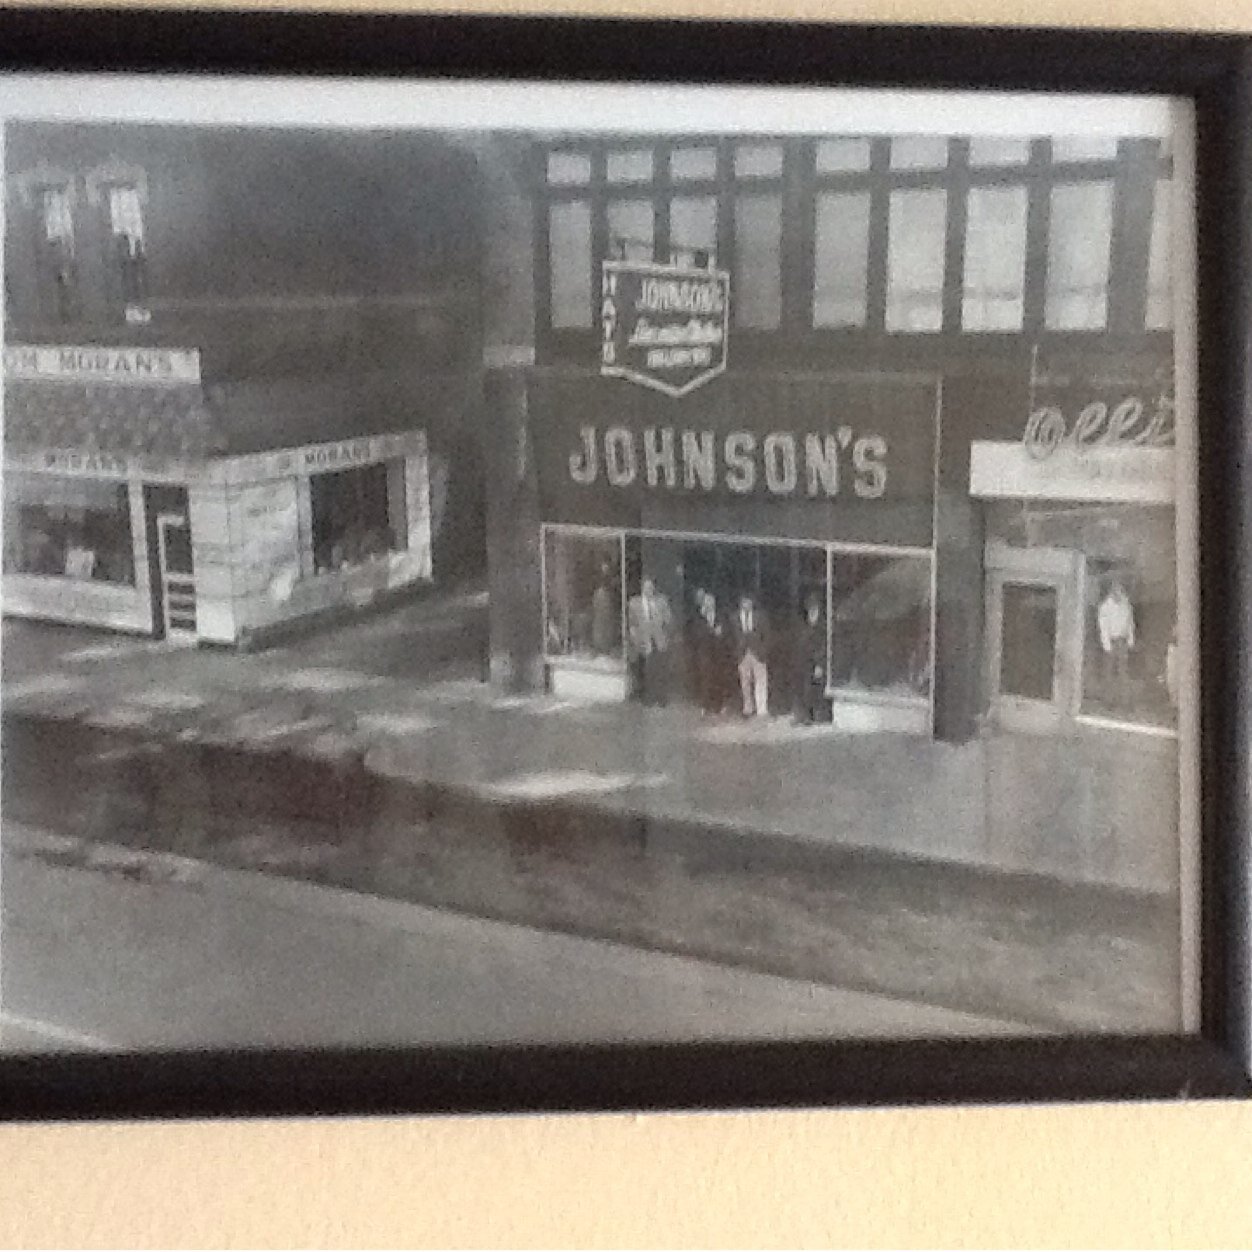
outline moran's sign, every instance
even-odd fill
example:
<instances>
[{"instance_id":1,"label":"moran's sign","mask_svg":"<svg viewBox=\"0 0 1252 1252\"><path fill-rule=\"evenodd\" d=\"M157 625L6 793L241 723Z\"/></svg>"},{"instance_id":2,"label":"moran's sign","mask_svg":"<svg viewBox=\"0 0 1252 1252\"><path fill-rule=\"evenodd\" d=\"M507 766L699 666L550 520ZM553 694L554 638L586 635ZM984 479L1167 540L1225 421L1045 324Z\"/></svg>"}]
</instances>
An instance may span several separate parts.
<instances>
[{"instance_id":1,"label":"moran's sign","mask_svg":"<svg viewBox=\"0 0 1252 1252\"><path fill-rule=\"evenodd\" d=\"M729 274L718 270L625 261L607 261L603 263L601 317L602 335L600 372L605 376L625 378L673 397L682 397L726 370L729 317Z\"/></svg>"},{"instance_id":2,"label":"moran's sign","mask_svg":"<svg viewBox=\"0 0 1252 1252\"><path fill-rule=\"evenodd\" d=\"M198 351L182 349L57 345L11 345L4 348L4 376L10 380L39 380L132 385L171 384L198 384L200 380L200 360Z\"/></svg>"}]
</instances>

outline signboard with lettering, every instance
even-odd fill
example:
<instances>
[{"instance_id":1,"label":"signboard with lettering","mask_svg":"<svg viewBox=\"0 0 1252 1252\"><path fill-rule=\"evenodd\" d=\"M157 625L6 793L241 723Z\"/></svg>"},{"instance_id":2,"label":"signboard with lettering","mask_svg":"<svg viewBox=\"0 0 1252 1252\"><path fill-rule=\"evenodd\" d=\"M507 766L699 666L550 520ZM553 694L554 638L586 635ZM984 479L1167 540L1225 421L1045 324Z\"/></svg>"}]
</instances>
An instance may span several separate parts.
<instances>
[{"instance_id":1,"label":"signboard with lettering","mask_svg":"<svg viewBox=\"0 0 1252 1252\"><path fill-rule=\"evenodd\" d=\"M724 271L618 260L603 262L601 318L602 334L600 374L624 378L673 397L682 397L726 370L729 317L729 275Z\"/></svg>"},{"instance_id":2,"label":"signboard with lettering","mask_svg":"<svg viewBox=\"0 0 1252 1252\"><path fill-rule=\"evenodd\" d=\"M928 546L933 528L937 387L933 381L913 378L797 379L752 375L735 387L706 392L684 407L680 419L664 399L648 391L622 392L603 380L551 376L535 380L531 409L540 416L534 433L544 520Z\"/></svg>"},{"instance_id":3,"label":"signboard with lettering","mask_svg":"<svg viewBox=\"0 0 1252 1252\"><path fill-rule=\"evenodd\" d=\"M1077 454L1114 448L1166 448L1174 446L1175 426L1175 407L1172 395L1160 393L1148 398L1134 394L1090 400L1081 407L1050 403L1033 408L1023 432L1023 447L1033 460L1046 461L1061 448Z\"/></svg>"},{"instance_id":4,"label":"signboard with lettering","mask_svg":"<svg viewBox=\"0 0 1252 1252\"><path fill-rule=\"evenodd\" d=\"M192 385L200 383L200 360L198 351L190 349L53 345L9 345L4 348L4 377L13 380L39 380L85 382L131 385L171 384Z\"/></svg>"}]
</instances>

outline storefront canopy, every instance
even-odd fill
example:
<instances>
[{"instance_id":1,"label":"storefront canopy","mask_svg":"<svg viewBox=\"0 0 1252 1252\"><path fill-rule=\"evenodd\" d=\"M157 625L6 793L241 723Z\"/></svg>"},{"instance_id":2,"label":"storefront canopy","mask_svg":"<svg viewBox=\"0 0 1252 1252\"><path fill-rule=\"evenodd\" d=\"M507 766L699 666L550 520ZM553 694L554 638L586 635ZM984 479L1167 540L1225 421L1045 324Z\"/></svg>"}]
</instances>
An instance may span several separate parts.
<instances>
[{"instance_id":1,"label":"storefront canopy","mask_svg":"<svg viewBox=\"0 0 1252 1252\"><path fill-rule=\"evenodd\" d=\"M318 379L147 386L9 379L4 388L4 443L8 450L69 449L122 456L150 456L190 462L320 444L343 439L449 426L459 421L471 399L464 377L436 375L338 375Z\"/></svg>"}]
</instances>

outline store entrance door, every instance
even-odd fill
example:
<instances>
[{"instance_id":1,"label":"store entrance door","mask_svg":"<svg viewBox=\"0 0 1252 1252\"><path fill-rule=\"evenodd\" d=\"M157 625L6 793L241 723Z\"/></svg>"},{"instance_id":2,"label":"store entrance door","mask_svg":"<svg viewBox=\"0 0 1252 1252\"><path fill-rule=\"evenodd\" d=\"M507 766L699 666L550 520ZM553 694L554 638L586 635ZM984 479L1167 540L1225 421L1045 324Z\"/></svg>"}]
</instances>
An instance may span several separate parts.
<instances>
[{"instance_id":1,"label":"store entrance door","mask_svg":"<svg viewBox=\"0 0 1252 1252\"><path fill-rule=\"evenodd\" d=\"M987 640L991 715L994 721L1005 728L1030 731L1058 730L1077 710L1082 650L1081 554L1055 549L1015 549L992 544L987 552Z\"/></svg>"},{"instance_id":2,"label":"store entrance door","mask_svg":"<svg viewBox=\"0 0 1252 1252\"><path fill-rule=\"evenodd\" d=\"M190 529L186 513L162 513L156 518L160 599L165 638L173 643L193 643L196 639L196 603L193 559Z\"/></svg>"}]
</instances>

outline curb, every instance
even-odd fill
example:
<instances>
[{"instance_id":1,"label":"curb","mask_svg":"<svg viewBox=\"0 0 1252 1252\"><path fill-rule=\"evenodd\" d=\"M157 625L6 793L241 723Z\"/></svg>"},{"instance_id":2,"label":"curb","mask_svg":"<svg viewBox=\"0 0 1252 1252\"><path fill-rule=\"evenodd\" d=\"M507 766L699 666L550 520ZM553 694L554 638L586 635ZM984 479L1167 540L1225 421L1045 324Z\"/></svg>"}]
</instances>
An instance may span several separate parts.
<instances>
[{"instance_id":1,"label":"curb","mask_svg":"<svg viewBox=\"0 0 1252 1252\"><path fill-rule=\"evenodd\" d=\"M879 865L884 870L1026 893L1047 890L1082 894L1098 901L1167 905L1173 897L1171 892L926 855L856 843L827 843L797 834L737 826L723 821L622 810L588 796L579 799L503 797L475 784L438 781L370 765L374 747L359 749L338 762L316 754L305 744L283 744L268 751L255 745L184 739L161 729L95 726L68 709L62 716L44 711L3 711L4 724L38 730L64 726L111 741L128 753L152 748L231 753L243 758L287 763L312 772L309 783L330 777L338 764L357 772L366 788L393 788L408 798L426 821L450 814L467 821L500 823L558 846L567 830L592 821L599 836L618 839L625 845L691 862L729 860L741 869L749 865L764 869L836 872L845 865Z\"/></svg>"}]
</instances>

